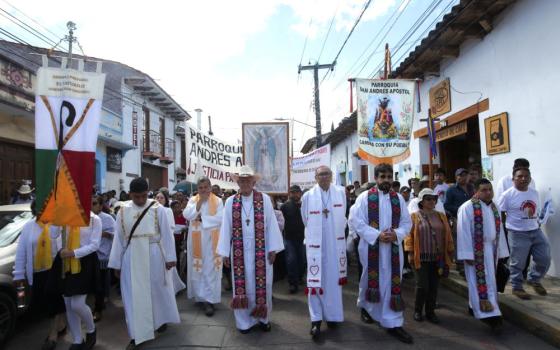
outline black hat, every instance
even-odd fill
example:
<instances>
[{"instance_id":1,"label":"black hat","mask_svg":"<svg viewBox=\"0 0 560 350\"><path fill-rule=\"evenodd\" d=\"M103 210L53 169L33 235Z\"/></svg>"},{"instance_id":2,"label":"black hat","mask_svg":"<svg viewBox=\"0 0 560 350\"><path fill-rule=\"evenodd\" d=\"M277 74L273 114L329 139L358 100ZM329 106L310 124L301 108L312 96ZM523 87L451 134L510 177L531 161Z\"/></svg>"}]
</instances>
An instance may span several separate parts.
<instances>
[{"instance_id":1,"label":"black hat","mask_svg":"<svg viewBox=\"0 0 560 350\"><path fill-rule=\"evenodd\" d=\"M129 188L131 193L140 193L148 191L148 182L143 178L139 177L132 180Z\"/></svg>"},{"instance_id":2,"label":"black hat","mask_svg":"<svg viewBox=\"0 0 560 350\"><path fill-rule=\"evenodd\" d=\"M298 185L292 185L291 187L290 185L289 192L302 192L301 187Z\"/></svg>"}]
</instances>

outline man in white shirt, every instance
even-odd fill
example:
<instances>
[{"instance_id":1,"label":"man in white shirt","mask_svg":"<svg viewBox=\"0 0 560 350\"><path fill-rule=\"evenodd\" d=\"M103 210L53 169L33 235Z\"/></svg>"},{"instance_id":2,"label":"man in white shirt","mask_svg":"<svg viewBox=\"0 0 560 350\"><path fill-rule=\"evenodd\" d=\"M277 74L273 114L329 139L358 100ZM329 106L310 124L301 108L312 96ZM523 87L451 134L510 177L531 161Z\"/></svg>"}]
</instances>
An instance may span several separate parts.
<instances>
[{"instance_id":1,"label":"man in white shirt","mask_svg":"<svg viewBox=\"0 0 560 350\"><path fill-rule=\"evenodd\" d=\"M514 170L512 175L514 186L503 193L498 201L498 207L507 215L506 225L511 253L510 269L513 294L524 300L531 299L530 295L523 289L523 270L529 252L533 257L533 264L529 273L528 284L532 286L537 294L544 296L547 292L540 282L549 269L551 259L549 242L539 226L537 209L539 201L538 192L530 187L531 175L529 168L519 168Z\"/></svg>"},{"instance_id":2,"label":"man in white shirt","mask_svg":"<svg viewBox=\"0 0 560 350\"><path fill-rule=\"evenodd\" d=\"M513 180L511 174L507 174L500 179L497 184L495 191L495 197L493 198L499 199L504 192L513 186ZM514 160L513 169L520 168L525 168L530 169L530 164L528 160L523 158L519 158ZM529 187L535 189L536 189L535 183L532 178Z\"/></svg>"}]
</instances>

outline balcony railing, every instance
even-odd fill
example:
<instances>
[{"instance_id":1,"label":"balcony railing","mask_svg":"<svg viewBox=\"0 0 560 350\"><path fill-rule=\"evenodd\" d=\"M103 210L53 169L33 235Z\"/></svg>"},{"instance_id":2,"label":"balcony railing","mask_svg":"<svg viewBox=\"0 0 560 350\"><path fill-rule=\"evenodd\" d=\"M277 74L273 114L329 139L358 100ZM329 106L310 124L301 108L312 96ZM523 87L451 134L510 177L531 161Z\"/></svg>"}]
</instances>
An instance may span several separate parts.
<instances>
[{"instance_id":1,"label":"balcony railing","mask_svg":"<svg viewBox=\"0 0 560 350\"><path fill-rule=\"evenodd\" d=\"M164 144L165 149L164 150L164 154L160 159L161 162L168 163L172 163L175 159L175 141L174 139L166 138Z\"/></svg>"},{"instance_id":2,"label":"balcony railing","mask_svg":"<svg viewBox=\"0 0 560 350\"><path fill-rule=\"evenodd\" d=\"M143 150L143 156L148 157L154 159L158 158L162 156L161 149L161 142L159 133L152 130L144 131Z\"/></svg>"}]
</instances>

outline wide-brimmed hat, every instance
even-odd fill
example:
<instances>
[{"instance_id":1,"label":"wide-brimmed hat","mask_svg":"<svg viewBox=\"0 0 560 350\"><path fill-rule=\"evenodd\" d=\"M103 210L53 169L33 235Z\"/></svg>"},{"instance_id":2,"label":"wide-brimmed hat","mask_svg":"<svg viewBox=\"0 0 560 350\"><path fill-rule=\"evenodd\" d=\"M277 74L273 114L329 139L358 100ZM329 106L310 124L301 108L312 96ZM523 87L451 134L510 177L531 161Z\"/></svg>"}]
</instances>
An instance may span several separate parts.
<instances>
[{"instance_id":1,"label":"wide-brimmed hat","mask_svg":"<svg viewBox=\"0 0 560 350\"><path fill-rule=\"evenodd\" d=\"M26 185L21 185L17 192L21 194L29 194L34 191L29 185L25 184Z\"/></svg>"},{"instance_id":2,"label":"wide-brimmed hat","mask_svg":"<svg viewBox=\"0 0 560 350\"><path fill-rule=\"evenodd\" d=\"M232 174L232 176L233 180L237 182L240 178L252 178L256 181L259 181L261 178L260 174L256 173L251 167L247 165L243 165L239 170L237 173Z\"/></svg>"},{"instance_id":3,"label":"wide-brimmed hat","mask_svg":"<svg viewBox=\"0 0 560 350\"><path fill-rule=\"evenodd\" d=\"M425 188L421 190L418 196L418 197L421 202L424 198L424 197L429 196L435 197L437 200L438 196L432 189L428 188Z\"/></svg>"}]
</instances>

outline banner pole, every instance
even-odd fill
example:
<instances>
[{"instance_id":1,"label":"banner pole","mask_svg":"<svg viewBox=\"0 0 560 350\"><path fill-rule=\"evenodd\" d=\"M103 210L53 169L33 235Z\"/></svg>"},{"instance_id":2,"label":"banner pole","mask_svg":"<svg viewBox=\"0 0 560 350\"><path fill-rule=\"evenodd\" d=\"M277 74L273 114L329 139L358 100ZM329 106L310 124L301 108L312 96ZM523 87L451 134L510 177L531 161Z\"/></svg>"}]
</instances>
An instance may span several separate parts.
<instances>
[{"instance_id":1,"label":"banner pole","mask_svg":"<svg viewBox=\"0 0 560 350\"><path fill-rule=\"evenodd\" d=\"M433 188L433 154L431 145L430 144L429 151L429 172L428 170L429 176L429 187L432 188ZM432 115L431 112L431 108L429 108L428 111L428 119L427 117L428 128L430 127L429 125L431 122ZM433 132L435 133L435 129Z\"/></svg>"}]
</instances>

